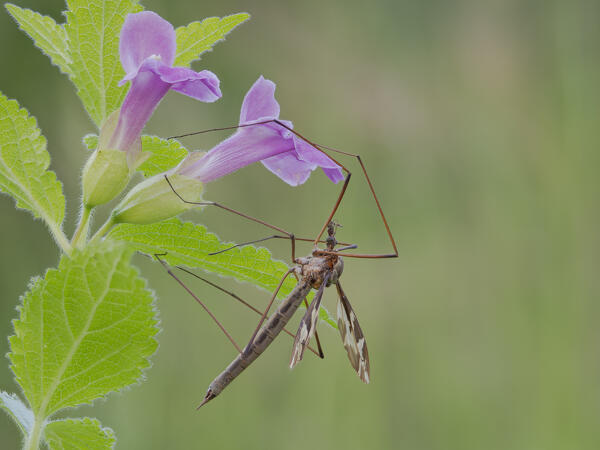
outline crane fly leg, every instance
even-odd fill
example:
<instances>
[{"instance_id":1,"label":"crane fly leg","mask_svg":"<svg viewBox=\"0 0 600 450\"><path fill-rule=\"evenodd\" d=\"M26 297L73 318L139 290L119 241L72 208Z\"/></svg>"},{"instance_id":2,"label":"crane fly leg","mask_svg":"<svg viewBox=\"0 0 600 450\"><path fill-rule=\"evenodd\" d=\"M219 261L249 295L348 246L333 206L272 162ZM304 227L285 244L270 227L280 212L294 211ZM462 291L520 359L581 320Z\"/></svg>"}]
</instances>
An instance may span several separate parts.
<instances>
[{"instance_id":1,"label":"crane fly leg","mask_svg":"<svg viewBox=\"0 0 600 450\"><path fill-rule=\"evenodd\" d=\"M161 254L154 254L155 258L161 263L169 275L176 280L176 282L182 286L202 307L209 315L230 341L233 344L237 351L241 353L241 349L240 348L233 338L212 312L208 308L171 270L167 263L160 258Z\"/></svg>"}]
</instances>

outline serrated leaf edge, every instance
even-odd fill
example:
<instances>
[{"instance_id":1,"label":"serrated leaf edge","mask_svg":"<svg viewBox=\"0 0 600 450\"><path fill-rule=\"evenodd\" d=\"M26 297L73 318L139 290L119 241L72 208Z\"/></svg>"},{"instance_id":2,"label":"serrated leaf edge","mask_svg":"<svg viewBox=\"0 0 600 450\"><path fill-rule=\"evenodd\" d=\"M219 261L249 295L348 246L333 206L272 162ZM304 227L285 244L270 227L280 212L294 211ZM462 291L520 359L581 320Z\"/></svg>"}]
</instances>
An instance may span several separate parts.
<instances>
[{"instance_id":1,"label":"serrated leaf edge","mask_svg":"<svg viewBox=\"0 0 600 450\"><path fill-rule=\"evenodd\" d=\"M5 7L13 19L17 24L20 30L33 40L35 46L43 53L50 58L52 64L59 68L61 72L71 77L72 72L69 66L72 62L68 51L69 49L65 31L62 25L58 24L52 17L38 13L38 12L28 8L22 8L16 5L6 2ZM22 22L17 18L13 12L13 10L17 10L26 14L31 14L39 17L42 19L49 20L61 30L63 34L62 38L68 53L64 53L54 45L53 41L46 36L42 31L49 31L46 29L42 30L33 26L44 41L49 44L47 47L54 49L55 53L61 56L64 60L64 64L59 63L53 58L52 54L46 52L43 47L37 44L37 40L26 31L22 25Z\"/></svg>"},{"instance_id":2,"label":"serrated leaf edge","mask_svg":"<svg viewBox=\"0 0 600 450\"><path fill-rule=\"evenodd\" d=\"M215 19L219 19L220 22L230 18L242 15L247 15L244 19L238 23L222 37L216 40L212 43L208 49L204 50L198 54L185 65L189 66L193 62L200 59L201 55L208 52L212 51L214 46L218 43L225 40L227 35L233 31L236 28L251 18L251 14L243 12L241 13L237 13L222 17L217 16L205 18L201 21L195 21L185 26L179 27L176 31L180 29L184 29L195 23L199 24L201 26L206 20ZM195 44L195 43L188 46L184 49L177 49L175 57L175 62L177 65L178 58L182 55L189 51ZM218 29L209 34L203 37L201 40L207 40L211 36L218 32Z\"/></svg>"},{"instance_id":3,"label":"serrated leaf edge","mask_svg":"<svg viewBox=\"0 0 600 450\"><path fill-rule=\"evenodd\" d=\"M113 429L109 427L104 427L98 419L86 416L78 418L68 417L54 420L46 421L44 429L44 440L47 440L45 433L47 427L53 424L63 422L72 422L78 424L89 424L96 425L99 431L105 434L105 435L111 442L111 447L109 448L114 448L116 441L116 437L115 433Z\"/></svg>"}]
</instances>

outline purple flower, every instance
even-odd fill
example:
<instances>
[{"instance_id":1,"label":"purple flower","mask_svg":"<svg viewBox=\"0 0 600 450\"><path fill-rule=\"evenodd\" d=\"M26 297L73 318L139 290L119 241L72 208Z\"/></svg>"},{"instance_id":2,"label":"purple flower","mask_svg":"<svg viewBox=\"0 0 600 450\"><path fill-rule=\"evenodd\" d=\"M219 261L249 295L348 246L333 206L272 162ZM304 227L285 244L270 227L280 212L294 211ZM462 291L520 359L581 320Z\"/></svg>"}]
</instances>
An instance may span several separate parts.
<instances>
[{"instance_id":1,"label":"purple flower","mask_svg":"<svg viewBox=\"0 0 600 450\"><path fill-rule=\"evenodd\" d=\"M204 102L213 102L220 98L219 79L211 72L206 70L199 72L183 67L172 67L176 52L176 36L172 25L153 12L146 11L128 15L121 31L120 42L120 60L127 75L121 80L120 85L131 80L131 86L120 110L118 123L106 147L135 153L142 129L165 94L171 89Z\"/></svg>"},{"instance_id":2,"label":"purple flower","mask_svg":"<svg viewBox=\"0 0 600 450\"><path fill-rule=\"evenodd\" d=\"M179 174L195 178L203 182L209 182L255 162L260 161L273 173L292 186L300 185L306 181L314 169L321 167L330 180L336 183L344 178L339 166L323 153L276 122L260 123L276 119L290 128L294 127L291 122L279 119L280 107L274 96L276 84L260 76L245 96L240 113L240 125L252 125L238 129L233 135L216 146L201 158L189 157L178 169Z\"/></svg>"}]
</instances>

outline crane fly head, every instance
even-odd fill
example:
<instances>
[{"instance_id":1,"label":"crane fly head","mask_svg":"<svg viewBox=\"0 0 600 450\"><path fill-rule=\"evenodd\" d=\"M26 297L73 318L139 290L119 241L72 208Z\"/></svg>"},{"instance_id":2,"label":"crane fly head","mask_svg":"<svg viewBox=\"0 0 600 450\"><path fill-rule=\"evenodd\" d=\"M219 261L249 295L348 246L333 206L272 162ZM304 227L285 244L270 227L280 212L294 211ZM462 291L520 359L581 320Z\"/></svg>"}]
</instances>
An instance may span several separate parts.
<instances>
[{"instance_id":1,"label":"crane fly head","mask_svg":"<svg viewBox=\"0 0 600 450\"><path fill-rule=\"evenodd\" d=\"M335 238L335 234L337 230L338 227L342 227L342 225L334 221L330 221L327 227L328 233L328 237L326 238L327 248L329 251L333 251L336 245L337 245L337 241Z\"/></svg>"}]
</instances>

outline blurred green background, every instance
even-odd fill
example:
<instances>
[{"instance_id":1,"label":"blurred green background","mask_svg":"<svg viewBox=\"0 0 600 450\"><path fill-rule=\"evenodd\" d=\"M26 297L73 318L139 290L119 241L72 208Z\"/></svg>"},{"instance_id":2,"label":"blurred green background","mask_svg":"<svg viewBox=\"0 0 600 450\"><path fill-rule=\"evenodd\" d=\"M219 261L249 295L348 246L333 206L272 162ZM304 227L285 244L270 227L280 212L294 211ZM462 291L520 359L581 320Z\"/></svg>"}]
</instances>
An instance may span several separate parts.
<instances>
[{"instance_id":1,"label":"blurred green background","mask_svg":"<svg viewBox=\"0 0 600 450\"><path fill-rule=\"evenodd\" d=\"M142 257L135 258L157 293L162 327L159 349L145 383L69 414L91 414L116 431L119 449L245 448L254 449L338 448L343 449L594 449L600 447L599 263L600 63L600 3L583 1L410 1L194 2L153 0L142 3L178 26L200 18L249 11L253 17L194 67L211 69L221 78L224 98L212 106L170 93L147 126L148 133L164 136L237 123L242 96L260 74L275 81L283 118L293 120L297 129L318 142L363 155L400 249L398 260L347 260L343 283L368 338L373 382L365 387L351 369L336 331L320 326L327 359L321 361L309 354L293 372L287 368L292 340L283 336L219 398L198 412L193 411L209 383L235 356L233 349L199 307L157 265ZM2 11L0 15L0 90L30 110L48 139L53 168L64 183L68 201L67 233L73 232L80 193L79 171L87 155L79 140L94 130L70 84ZM258 164L208 186L207 197L263 218L305 237L315 235L339 191L319 172L297 190L286 186ZM29 279L57 263L57 250L42 224L15 210L11 198L1 197L0 336L12 334L11 318ZM337 219L345 225L338 237L358 244L365 253L389 251L381 223L354 161L347 161L356 174ZM242 342L258 319L222 295L190 280L192 286ZM270 232L214 209L189 215L229 241L267 236ZM61 20L62 1L23 0L16 2ZM18 448L20 440L15 425L0 415L1 448ZM265 304L268 295L247 285L220 281L256 304ZM208 149L225 134L185 139L187 147ZM0 366L0 387L13 392L18 390L6 361ZM290 260L287 243L268 244L279 258ZM335 312L334 292L326 293L325 305ZM0 353L9 352L8 341L0 338Z\"/></svg>"}]
</instances>

